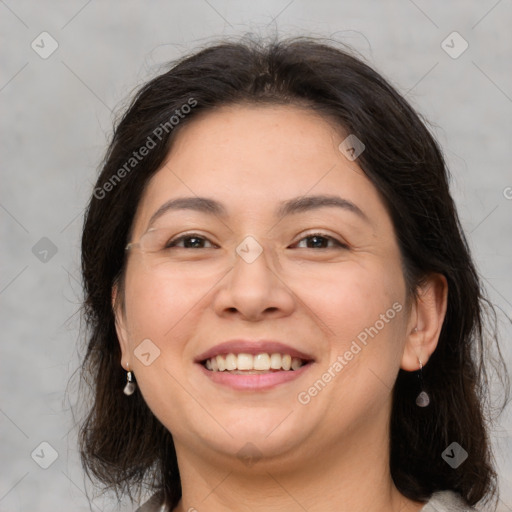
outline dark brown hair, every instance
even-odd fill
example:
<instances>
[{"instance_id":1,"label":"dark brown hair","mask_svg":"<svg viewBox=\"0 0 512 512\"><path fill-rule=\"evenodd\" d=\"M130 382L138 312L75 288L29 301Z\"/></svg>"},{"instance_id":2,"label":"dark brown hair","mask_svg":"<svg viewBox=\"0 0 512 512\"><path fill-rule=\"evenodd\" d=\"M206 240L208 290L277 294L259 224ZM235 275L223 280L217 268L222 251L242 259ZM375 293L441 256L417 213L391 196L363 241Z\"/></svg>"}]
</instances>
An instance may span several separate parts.
<instances>
[{"instance_id":1,"label":"dark brown hair","mask_svg":"<svg viewBox=\"0 0 512 512\"><path fill-rule=\"evenodd\" d=\"M418 115L381 75L339 45L301 38L267 43L251 41L218 43L187 57L141 87L116 127L85 216L82 243L82 267L85 295L84 307L88 344L82 368L82 377L90 386L93 399L80 431L81 456L86 472L122 496L146 485L162 492L172 509L181 497L180 478L172 436L154 416L137 390L130 398L122 394L126 373L122 368L111 300L113 284L122 283L125 251L136 210L145 187L167 155L175 133L201 113L221 106L244 103L304 105L336 121L342 131L353 134L367 146L357 161L382 196L394 224L404 264L404 274L411 294L429 273L442 273L449 283L448 307L438 346L422 373L431 398L429 408L416 407L417 373L400 370L393 392L390 467L394 482L401 493L413 500L426 501L434 491L450 489L460 493L470 506L496 496L496 478L491 455L486 414L489 380L485 367L485 298L450 194L448 173L440 148ZM440 455L455 440L470 454L464 463L453 470ZM155 144L144 158L127 166L135 150L148 145L150 138ZM498 346L498 368L508 393L506 373Z\"/></svg>"}]
</instances>

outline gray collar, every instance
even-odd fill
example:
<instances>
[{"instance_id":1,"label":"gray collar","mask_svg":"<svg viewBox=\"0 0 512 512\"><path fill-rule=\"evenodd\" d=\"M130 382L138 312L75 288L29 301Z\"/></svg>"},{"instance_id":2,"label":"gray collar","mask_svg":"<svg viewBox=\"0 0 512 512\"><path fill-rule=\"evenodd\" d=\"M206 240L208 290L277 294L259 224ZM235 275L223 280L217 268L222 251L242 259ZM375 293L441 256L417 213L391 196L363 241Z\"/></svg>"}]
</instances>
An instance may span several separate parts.
<instances>
[{"instance_id":1,"label":"gray collar","mask_svg":"<svg viewBox=\"0 0 512 512\"><path fill-rule=\"evenodd\" d=\"M162 493L155 493L151 498L138 508L135 512L170 512L163 502L163 497Z\"/></svg>"},{"instance_id":2,"label":"gray collar","mask_svg":"<svg viewBox=\"0 0 512 512\"><path fill-rule=\"evenodd\" d=\"M478 512L477 510L467 505L460 495L452 491L440 491L433 494L431 498L426 505L422 508L420 512Z\"/></svg>"}]
</instances>

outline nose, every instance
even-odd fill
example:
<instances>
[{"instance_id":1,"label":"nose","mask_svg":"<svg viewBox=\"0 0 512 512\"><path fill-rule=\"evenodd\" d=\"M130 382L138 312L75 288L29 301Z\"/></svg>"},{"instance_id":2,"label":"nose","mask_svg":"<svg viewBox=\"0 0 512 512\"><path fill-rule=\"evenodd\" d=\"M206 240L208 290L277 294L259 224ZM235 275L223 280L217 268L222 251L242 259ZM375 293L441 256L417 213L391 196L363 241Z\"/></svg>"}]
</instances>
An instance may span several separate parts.
<instances>
[{"instance_id":1,"label":"nose","mask_svg":"<svg viewBox=\"0 0 512 512\"><path fill-rule=\"evenodd\" d=\"M296 300L293 292L279 271L280 266L276 255L266 247L254 260L248 259L236 254L233 268L220 283L220 287L214 298L214 309L219 316L238 316L247 321L255 322L270 318L277 318L290 315L296 306Z\"/></svg>"}]
</instances>

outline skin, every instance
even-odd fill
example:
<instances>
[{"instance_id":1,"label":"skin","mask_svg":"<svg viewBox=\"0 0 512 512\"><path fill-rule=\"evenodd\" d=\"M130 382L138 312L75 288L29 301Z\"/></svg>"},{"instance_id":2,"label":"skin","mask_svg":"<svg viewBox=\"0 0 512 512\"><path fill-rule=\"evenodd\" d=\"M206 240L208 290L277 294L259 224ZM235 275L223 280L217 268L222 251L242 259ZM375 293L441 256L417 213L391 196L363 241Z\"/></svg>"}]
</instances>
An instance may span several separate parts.
<instances>
[{"instance_id":1,"label":"skin","mask_svg":"<svg viewBox=\"0 0 512 512\"><path fill-rule=\"evenodd\" d=\"M379 512L420 510L424 504L404 498L395 487L389 473L389 428L392 387L400 368L414 372L435 350L446 309L447 284L442 276L432 275L418 291L416 299L408 296L392 222L377 191L355 162L350 160L337 148L347 134L314 112L290 106L232 106L199 116L179 131L164 166L153 177L139 205L133 227L133 242L147 230L150 217L169 199L186 196L206 196L221 202L228 212L225 218L189 210L174 211L158 221L163 225L176 224L176 235L194 231L220 248L181 248L167 268L152 267L142 252L134 249L128 259L123 299L116 302L117 289L112 290L124 369L131 368L148 406L173 435L182 479L183 497L175 511L197 510ZM278 340L313 355L315 361L307 372L295 380L266 391L239 391L217 385L202 373L193 358L220 342L239 338ZM403 307L306 406L298 402L297 394L310 388L366 327L373 326L396 302ZM337 195L352 202L364 213L365 219L346 209L327 207L278 218L273 213L282 200L316 194ZM234 250L248 234L256 239L264 251L249 265ZM161 353L148 367L133 354L138 345L148 337ZM317 248L305 236L318 231L349 245L345 248L329 242L328 248ZM258 459L248 463L236 455L247 444Z\"/></svg>"}]
</instances>

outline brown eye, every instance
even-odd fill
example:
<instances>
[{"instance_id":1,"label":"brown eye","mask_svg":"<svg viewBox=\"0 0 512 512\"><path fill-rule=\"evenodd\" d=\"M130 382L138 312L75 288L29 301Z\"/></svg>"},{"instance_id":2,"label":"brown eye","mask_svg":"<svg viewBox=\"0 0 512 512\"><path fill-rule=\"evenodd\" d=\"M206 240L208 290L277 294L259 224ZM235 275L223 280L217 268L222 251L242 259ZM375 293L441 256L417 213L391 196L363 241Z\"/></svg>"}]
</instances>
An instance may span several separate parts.
<instances>
[{"instance_id":1,"label":"brown eye","mask_svg":"<svg viewBox=\"0 0 512 512\"><path fill-rule=\"evenodd\" d=\"M348 249L347 245L330 236L320 233L314 233L308 235L300 240L296 245L298 245L306 240L306 247L301 248L314 249L327 249L339 247ZM331 246L328 244L331 243Z\"/></svg>"},{"instance_id":2,"label":"brown eye","mask_svg":"<svg viewBox=\"0 0 512 512\"><path fill-rule=\"evenodd\" d=\"M175 239L168 242L165 246L166 250L173 247L188 249L194 249L211 248L215 246L207 239L197 234L186 234L188 235L183 235ZM210 247L204 247L204 243L212 245ZM183 243L181 246L181 241Z\"/></svg>"}]
</instances>

